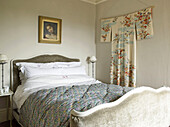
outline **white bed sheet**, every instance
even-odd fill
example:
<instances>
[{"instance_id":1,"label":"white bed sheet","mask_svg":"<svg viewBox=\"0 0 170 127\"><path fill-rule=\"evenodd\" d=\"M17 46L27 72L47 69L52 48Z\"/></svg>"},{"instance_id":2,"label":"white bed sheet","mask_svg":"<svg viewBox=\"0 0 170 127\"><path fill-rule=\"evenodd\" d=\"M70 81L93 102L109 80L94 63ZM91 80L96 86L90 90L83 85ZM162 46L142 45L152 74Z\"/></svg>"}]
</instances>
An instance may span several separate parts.
<instances>
[{"instance_id":1,"label":"white bed sheet","mask_svg":"<svg viewBox=\"0 0 170 127\"><path fill-rule=\"evenodd\" d=\"M84 75L80 75L64 76L59 76L53 75L49 76L46 75L42 76L38 76L32 77L26 80L24 84L19 86L18 87L13 97L14 103L16 104L16 108L15 106L13 107L18 109L18 112L25 101L29 96L30 95L35 92L44 89L48 89L57 87L62 86L82 85L86 84L87 85L98 83L100 83L101 82L97 80L88 76Z\"/></svg>"}]
</instances>

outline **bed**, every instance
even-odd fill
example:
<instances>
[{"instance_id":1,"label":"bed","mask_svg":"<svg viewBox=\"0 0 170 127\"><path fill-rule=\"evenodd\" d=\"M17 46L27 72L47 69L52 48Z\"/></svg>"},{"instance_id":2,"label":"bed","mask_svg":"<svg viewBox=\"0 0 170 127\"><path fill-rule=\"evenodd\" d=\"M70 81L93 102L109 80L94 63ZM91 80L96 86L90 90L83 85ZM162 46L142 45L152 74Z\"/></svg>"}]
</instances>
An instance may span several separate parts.
<instances>
[{"instance_id":1,"label":"bed","mask_svg":"<svg viewBox=\"0 0 170 127\"><path fill-rule=\"evenodd\" d=\"M70 126L70 113L72 109L79 111L86 111L101 104L106 103L112 102L116 100L131 90L132 88L113 85L102 83L86 75L84 75L84 71L82 67L75 67L73 71L70 67L66 69L64 64L61 68L57 63L57 68L53 67L53 66L47 71L42 71L43 69L38 70L41 64L51 66L51 63L60 62L68 63L71 67L70 63L79 63L80 59L74 59L66 57L59 55L42 55L28 59L16 60L11 61L11 89L15 92L14 97L14 105L13 115L20 125L24 127L36 127L34 126L40 127L42 126L47 127L60 126L65 127ZM25 66L25 70L24 75L28 76L26 80L22 80L21 76L22 69L18 67L21 65L18 63L26 63L36 65L36 67L29 68ZM44 74L46 72L46 74L47 75L35 75L39 71ZM47 74L52 73L57 73L62 75L48 75ZM63 68L67 70L63 76ZM80 70L82 70L80 76L79 74ZM73 126L76 126L75 122Z\"/></svg>"},{"instance_id":2,"label":"bed","mask_svg":"<svg viewBox=\"0 0 170 127\"><path fill-rule=\"evenodd\" d=\"M18 64L23 62L36 64L36 67L34 67L34 73L37 73L36 69L42 66L37 63L47 63L56 62L63 63L61 62L72 63L79 63L80 59L75 59L69 58L59 55L42 55L29 59L19 60L15 60L11 61L11 89L15 92L14 97L15 103L18 108L14 108L13 115L20 125L24 127L49 127L60 126L65 127L69 126L74 127L139 127L170 127L170 88L166 87L163 87L159 89L155 89L148 87L142 87L133 89L128 87L123 87L115 85L106 84L84 75L61 75L53 76L48 75L38 76L34 76L27 79L26 82L22 83L20 72L22 69L20 71ZM77 72L74 70L69 71L74 74ZM57 73L62 73L58 71L59 67L60 68L57 64L57 69ZM53 71L50 66L50 70L47 71Z\"/></svg>"}]
</instances>

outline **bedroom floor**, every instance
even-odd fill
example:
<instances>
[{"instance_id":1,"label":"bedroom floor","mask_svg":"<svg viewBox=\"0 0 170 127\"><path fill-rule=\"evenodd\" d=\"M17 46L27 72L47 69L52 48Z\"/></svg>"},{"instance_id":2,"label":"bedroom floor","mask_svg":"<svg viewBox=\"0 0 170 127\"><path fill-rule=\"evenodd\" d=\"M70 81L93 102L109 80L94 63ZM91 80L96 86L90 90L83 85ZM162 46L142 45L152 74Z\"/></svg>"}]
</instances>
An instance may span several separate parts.
<instances>
[{"instance_id":1,"label":"bedroom floor","mask_svg":"<svg viewBox=\"0 0 170 127\"><path fill-rule=\"evenodd\" d=\"M5 121L7 122L0 123L0 127L10 127L10 121ZM12 127L22 127L15 121L17 120L13 120L12 125Z\"/></svg>"}]
</instances>

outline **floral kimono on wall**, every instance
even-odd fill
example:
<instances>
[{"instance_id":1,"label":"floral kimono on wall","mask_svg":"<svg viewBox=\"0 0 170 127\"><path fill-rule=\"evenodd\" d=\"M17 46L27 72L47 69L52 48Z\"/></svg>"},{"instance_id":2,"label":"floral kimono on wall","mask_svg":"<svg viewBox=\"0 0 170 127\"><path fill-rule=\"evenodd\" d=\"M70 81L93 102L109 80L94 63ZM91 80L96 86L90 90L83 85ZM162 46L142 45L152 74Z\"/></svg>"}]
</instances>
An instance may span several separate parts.
<instances>
[{"instance_id":1,"label":"floral kimono on wall","mask_svg":"<svg viewBox=\"0 0 170 127\"><path fill-rule=\"evenodd\" d=\"M150 38L153 36L152 15L152 10L153 9L149 8L144 10L124 16L106 19L103 19L101 23L101 41L104 42L112 42L112 48L111 69L110 74L111 78L111 84L115 84L123 86L135 87L136 85L136 40L141 40Z\"/></svg>"}]
</instances>

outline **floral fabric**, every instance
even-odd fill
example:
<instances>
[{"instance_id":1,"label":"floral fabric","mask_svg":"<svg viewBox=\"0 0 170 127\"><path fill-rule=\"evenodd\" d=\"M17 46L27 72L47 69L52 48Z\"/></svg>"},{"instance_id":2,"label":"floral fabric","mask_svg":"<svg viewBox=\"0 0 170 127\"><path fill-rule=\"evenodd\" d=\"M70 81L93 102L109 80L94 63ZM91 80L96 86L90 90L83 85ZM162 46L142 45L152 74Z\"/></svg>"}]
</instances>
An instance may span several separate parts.
<instances>
[{"instance_id":1,"label":"floral fabric","mask_svg":"<svg viewBox=\"0 0 170 127\"><path fill-rule=\"evenodd\" d=\"M134 18L136 25L137 36L137 40L149 39L150 38L153 36L153 30L152 15L152 8L147 8L149 9L145 9L141 11L137 12L134 14Z\"/></svg>"},{"instance_id":2,"label":"floral fabric","mask_svg":"<svg viewBox=\"0 0 170 127\"><path fill-rule=\"evenodd\" d=\"M106 84L102 83L97 83L99 84L83 85L76 85L76 84L72 86L62 86L54 88L48 89L38 90L40 91L35 92L29 96L22 106L20 110L20 117L19 122L25 127L69 127L70 123L70 113L72 109L74 109L78 111L85 111L94 107L100 104L107 103L115 101L122 96L134 88L127 87L123 87L115 85Z\"/></svg>"},{"instance_id":3,"label":"floral fabric","mask_svg":"<svg viewBox=\"0 0 170 127\"><path fill-rule=\"evenodd\" d=\"M118 17L107 19L103 19L101 23L101 41L104 42L112 42L112 48L111 69L111 73L110 71L111 79L111 84L118 84L116 85L135 87L136 85L136 40L141 40L150 38L153 36L152 17L152 10L153 9L149 8L138 12Z\"/></svg>"}]
</instances>

